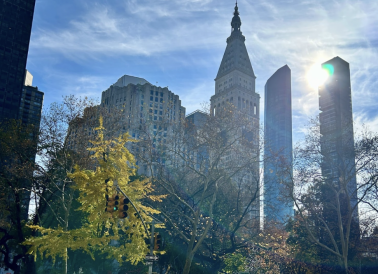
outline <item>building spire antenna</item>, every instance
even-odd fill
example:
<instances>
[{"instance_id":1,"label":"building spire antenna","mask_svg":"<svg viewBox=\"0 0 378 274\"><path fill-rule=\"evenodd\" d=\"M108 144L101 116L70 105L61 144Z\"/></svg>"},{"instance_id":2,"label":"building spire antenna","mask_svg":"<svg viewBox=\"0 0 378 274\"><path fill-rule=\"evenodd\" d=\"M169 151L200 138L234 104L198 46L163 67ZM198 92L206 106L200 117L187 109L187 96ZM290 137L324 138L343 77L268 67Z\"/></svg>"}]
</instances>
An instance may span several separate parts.
<instances>
[{"instance_id":1,"label":"building spire antenna","mask_svg":"<svg viewBox=\"0 0 378 274\"><path fill-rule=\"evenodd\" d=\"M237 4L237 0L236 1L234 11L234 18L233 16L231 24L232 28L232 32L236 31L239 32L240 32L241 21L239 15L238 7Z\"/></svg>"}]
</instances>

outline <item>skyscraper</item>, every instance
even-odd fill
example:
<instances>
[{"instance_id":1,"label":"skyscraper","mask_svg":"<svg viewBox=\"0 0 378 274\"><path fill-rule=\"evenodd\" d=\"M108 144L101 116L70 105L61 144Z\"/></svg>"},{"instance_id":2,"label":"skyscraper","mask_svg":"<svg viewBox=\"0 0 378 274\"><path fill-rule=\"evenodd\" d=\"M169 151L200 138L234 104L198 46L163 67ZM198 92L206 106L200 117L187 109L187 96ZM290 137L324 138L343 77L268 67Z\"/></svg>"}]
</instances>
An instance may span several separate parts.
<instances>
[{"instance_id":1,"label":"skyscraper","mask_svg":"<svg viewBox=\"0 0 378 274\"><path fill-rule=\"evenodd\" d=\"M0 22L1 27L0 36L0 121L7 119L18 119L19 110L24 82L27 57L31 32L34 9L35 4L35 0L21 0L17 1L11 0L2 0L0 3Z\"/></svg>"},{"instance_id":2,"label":"skyscraper","mask_svg":"<svg viewBox=\"0 0 378 274\"><path fill-rule=\"evenodd\" d=\"M265 86L265 97L264 144L264 213L266 221L283 223L287 221L288 217L293 216L293 202L286 196L290 193L285 193L285 178L289 179L289 175L292 174L292 117L291 94L291 69L286 65L276 71L268 80Z\"/></svg>"},{"instance_id":3,"label":"skyscraper","mask_svg":"<svg viewBox=\"0 0 378 274\"><path fill-rule=\"evenodd\" d=\"M112 85L106 90L102 92L101 105L86 109L84 113L84 117L78 121L74 121L70 126L69 133L67 139L69 148L79 152L81 146L86 148L87 142L93 138L94 128L98 125L91 120L98 121L100 114L104 113L104 125L108 132L112 137L117 136L121 133L129 133L133 139L137 139L141 142L127 144L128 148L136 157L139 174L150 175L148 167L145 162L139 162L141 157L147 149L145 151L142 140L150 139L152 143L150 145L156 151L154 161L161 163L165 163L165 158L159 156L159 147L166 144L169 136L172 130L172 126L180 124L185 118L185 109L181 104L179 96L170 91L167 87L159 87L151 84L142 78L127 75L123 75L116 83Z\"/></svg>"},{"instance_id":4,"label":"skyscraper","mask_svg":"<svg viewBox=\"0 0 378 274\"><path fill-rule=\"evenodd\" d=\"M40 125L41 120L41 116L44 93L39 90L38 91L38 87L33 87L32 84L33 77L27 70L25 80L25 84L22 90L21 100L20 102L19 113L18 117L24 125L34 125L36 132L38 132Z\"/></svg>"},{"instance_id":5,"label":"skyscraper","mask_svg":"<svg viewBox=\"0 0 378 274\"><path fill-rule=\"evenodd\" d=\"M255 91L255 81L256 77L253 70L245 44L245 37L241 31L241 20L239 16L238 7L236 3L233 19L231 23L231 34L227 39L227 46L222 59L215 81L215 94L211 98L211 110L213 115L217 115L217 110L223 107L228 103L233 105L239 110L247 111L251 116L251 120L259 120L259 104L260 96Z\"/></svg>"},{"instance_id":6,"label":"skyscraper","mask_svg":"<svg viewBox=\"0 0 378 274\"><path fill-rule=\"evenodd\" d=\"M260 215L259 178L259 165L258 161L259 153L259 104L260 96L255 90L255 81L256 77L253 70L245 44L245 37L241 31L241 20L239 16L238 7L236 3L234 10L234 15L231 22L231 34L227 39L227 44L215 81L215 94L211 98L211 115L222 117L224 114L224 110L231 108L234 115L235 121L243 120L243 124L235 131L227 135L228 140L234 139L235 144L241 145L240 140L244 138L248 139L249 147L240 148L239 151L253 150L251 158L256 160L247 172L238 174L234 177L234 181L242 181L244 185L254 189L256 198L252 206L253 217L257 220ZM239 162L241 155L230 151L230 154L225 161L230 161Z\"/></svg>"},{"instance_id":7,"label":"skyscraper","mask_svg":"<svg viewBox=\"0 0 378 274\"><path fill-rule=\"evenodd\" d=\"M349 63L338 57L336 57L322 64L322 68L328 72L328 78L325 82L319 89L319 108L320 112L319 116L321 139L321 152L323 157L322 170L322 174L328 185L340 190L340 194L344 192L344 198L348 194L351 206L356 206L357 202L357 189L356 180L353 123L352 108L351 87ZM328 198L332 201L336 200L332 193L328 193ZM354 215L358 221L358 208L355 208ZM347 192L342 189L347 189Z\"/></svg>"}]
</instances>

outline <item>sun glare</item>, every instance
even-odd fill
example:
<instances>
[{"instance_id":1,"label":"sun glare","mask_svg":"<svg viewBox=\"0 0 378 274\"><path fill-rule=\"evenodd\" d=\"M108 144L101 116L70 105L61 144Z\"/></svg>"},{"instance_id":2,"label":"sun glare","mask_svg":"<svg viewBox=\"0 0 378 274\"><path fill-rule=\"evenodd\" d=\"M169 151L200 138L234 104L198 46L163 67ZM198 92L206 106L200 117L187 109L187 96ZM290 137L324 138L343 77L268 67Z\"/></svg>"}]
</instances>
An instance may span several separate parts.
<instances>
[{"instance_id":1,"label":"sun glare","mask_svg":"<svg viewBox=\"0 0 378 274\"><path fill-rule=\"evenodd\" d=\"M323 65L323 68L320 64L316 64L312 66L307 75L307 79L310 86L315 89L317 90L319 86L320 86L327 80L329 76L333 74L333 66L331 69L328 64Z\"/></svg>"}]
</instances>

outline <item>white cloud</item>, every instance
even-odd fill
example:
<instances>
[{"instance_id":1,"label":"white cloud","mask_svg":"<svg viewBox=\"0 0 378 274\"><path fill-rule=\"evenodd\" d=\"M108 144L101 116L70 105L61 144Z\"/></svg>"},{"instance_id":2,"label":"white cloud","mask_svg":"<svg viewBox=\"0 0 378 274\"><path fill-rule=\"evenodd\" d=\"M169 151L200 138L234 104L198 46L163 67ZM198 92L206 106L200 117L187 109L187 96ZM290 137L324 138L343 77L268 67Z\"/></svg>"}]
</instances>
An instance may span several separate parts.
<instances>
[{"instance_id":1,"label":"white cloud","mask_svg":"<svg viewBox=\"0 0 378 274\"><path fill-rule=\"evenodd\" d=\"M173 87L172 91L179 94L183 104L189 112L199 107L201 102L209 100L214 91L214 78L221 59L221 55L226 45L225 41L230 32L233 4L225 0L181 0L163 1L135 0L93 1L89 2L82 0L86 5L86 12L79 14L73 13L67 24L55 25L39 24L34 29L31 44L31 62L52 65L46 62L46 56L54 59L55 73L65 75L68 84L61 88L62 94L71 90L96 93L100 97L100 92L121 76L131 72L120 69L121 63L113 63L117 76L97 71L74 73L60 73L56 67L68 60L82 68L87 68L114 61L115 56L132 63L126 68L135 67L135 71L146 71L151 66L156 66L155 70L145 72L153 77L149 81L159 81L163 76L156 73L169 74L176 68L189 71L178 78L165 76L166 85ZM351 64L353 108L356 113L365 113L366 119L375 119L378 115L376 108L378 83L378 65L374 60L378 59L378 32L377 27L378 0L363 1L342 0L334 1L242 1L238 3L242 23L242 28L254 70L258 78L256 87L262 98L260 106L263 112L263 93L266 80L279 68L287 63L292 70L293 118L294 132L299 132L310 116L315 116L318 112L318 100L317 91L309 87L305 75L314 63L321 63L338 55ZM143 64L137 61L139 56L143 59ZM89 76L89 81L79 82ZM193 71L201 72L194 75Z\"/></svg>"},{"instance_id":2,"label":"white cloud","mask_svg":"<svg viewBox=\"0 0 378 274\"><path fill-rule=\"evenodd\" d=\"M354 120L355 126L354 131L356 132L360 132L364 130L365 128L370 131L376 134L378 134L378 116L370 116L363 112L357 112L359 113L354 113Z\"/></svg>"}]
</instances>

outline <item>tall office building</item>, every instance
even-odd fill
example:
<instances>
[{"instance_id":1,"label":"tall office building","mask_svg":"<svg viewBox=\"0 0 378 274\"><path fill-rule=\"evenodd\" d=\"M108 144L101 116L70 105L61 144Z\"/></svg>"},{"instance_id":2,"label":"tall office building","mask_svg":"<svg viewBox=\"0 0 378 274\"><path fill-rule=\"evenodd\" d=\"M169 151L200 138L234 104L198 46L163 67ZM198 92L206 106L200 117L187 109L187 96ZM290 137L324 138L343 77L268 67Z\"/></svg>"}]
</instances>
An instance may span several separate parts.
<instances>
[{"instance_id":1,"label":"tall office building","mask_svg":"<svg viewBox=\"0 0 378 274\"><path fill-rule=\"evenodd\" d=\"M17 119L18 117L23 88L24 84L25 72L29 46L35 2L35 0L2 0L0 3L0 121L7 119Z\"/></svg>"},{"instance_id":2,"label":"tall office building","mask_svg":"<svg viewBox=\"0 0 378 274\"><path fill-rule=\"evenodd\" d=\"M115 136L128 132L132 138L142 140L137 143L127 143L128 148L136 157L139 174L150 175L148 167L144 162L139 161L139 158L154 158L153 161L164 163L165 159L159 156L159 153L154 153L153 157L143 157L143 154L148 152L143 147L143 142L151 141L150 147L152 146L158 152L158 148L162 145L166 144L170 133L172 132L172 126L180 124L185 118L185 108L181 106L181 101L178 95L174 94L166 87L159 87L151 84L142 78L125 75L112 85L106 90L102 92L101 105L86 109L84 118L73 121L70 127L67 140L69 148L77 151L80 150L80 146L86 147L89 141L93 136L94 127L96 127L99 115L104 112L104 125L108 134Z\"/></svg>"},{"instance_id":3,"label":"tall office building","mask_svg":"<svg viewBox=\"0 0 378 274\"><path fill-rule=\"evenodd\" d=\"M257 190L256 199L252 206L252 214L256 220L259 219L260 213L259 186L259 165L258 161L259 153L259 104L260 96L255 91L255 81L256 77L253 70L245 44L245 37L241 31L241 20L239 16L238 7L236 3L234 11L234 15L231 22L231 34L227 39L227 44L215 81L215 94L211 98L211 115L222 117L224 111L231 107L236 119L241 118L245 122L238 130L227 136L230 139L234 138L235 143L239 143L241 135L249 139L249 148L253 146L254 155L250 157L256 159L249 171L245 174L241 174L234 176L234 180L238 181L243 180L245 185L253 186L254 189ZM226 158L230 161L235 161L242 156L231 153ZM246 146L244 151L249 150ZM243 149L238 150L243 152Z\"/></svg>"},{"instance_id":4,"label":"tall office building","mask_svg":"<svg viewBox=\"0 0 378 274\"><path fill-rule=\"evenodd\" d=\"M22 90L21 98L18 117L24 125L34 125L37 133L40 126L41 118L42 107L44 94L42 91L38 90L38 87L33 87L32 84L33 76L27 71L26 71L24 83L25 84Z\"/></svg>"},{"instance_id":5,"label":"tall office building","mask_svg":"<svg viewBox=\"0 0 378 274\"><path fill-rule=\"evenodd\" d=\"M260 96L255 91L255 81L256 77L253 70L245 44L245 37L241 31L241 20L239 16L238 7L236 3L234 14L231 24L231 34L227 39L227 46L222 59L215 81L215 94L211 98L211 110L213 115L217 115L217 110L221 111L222 107L228 104L232 104L239 110L247 111L251 120L259 121L259 104Z\"/></svg>"},{"instance_id":6,"label":"tall office building","mask_svg":"<svg viewBox=\"0 0 378 274\"><path fill-rule=\"evenodd\" d=\"M349 196L351 197L350 202L352 206L356 206L357 202L357 190L355 168L354 136L353 129L352 101L351 96L351 87L349 63L338 57L336 57L322 64L322 68L328 72L328 78L324 84L319 89L319 108L320 112L319 116L321 139L321 152L323 157L322 170L323 177L328 181L328 185L340 190L343 194L343 189L347 189ZM326 196L329 202L335 201L335 197L332 197L333 193L328 193ZM358 208L355 209L354 215L358 223ZM341 193L341 202L343 199Z\"/></svg>"},{"instance_id":7,"label":"tall office building","mask_svg":"<svg viewBox=\"0 0 378 274\"><path fill-rule=\"evenodd\" d=\"M285 184L285 178L289 180L292 169L292 115L291 92L291 69L286 65L276 71L268 80L265 86L265 106L264 110L265 114L264 127L264 209L265 221L272 222L285 223L289 217L293 216L293 202L287 196Z\"/></svg>"}]
</instances>

